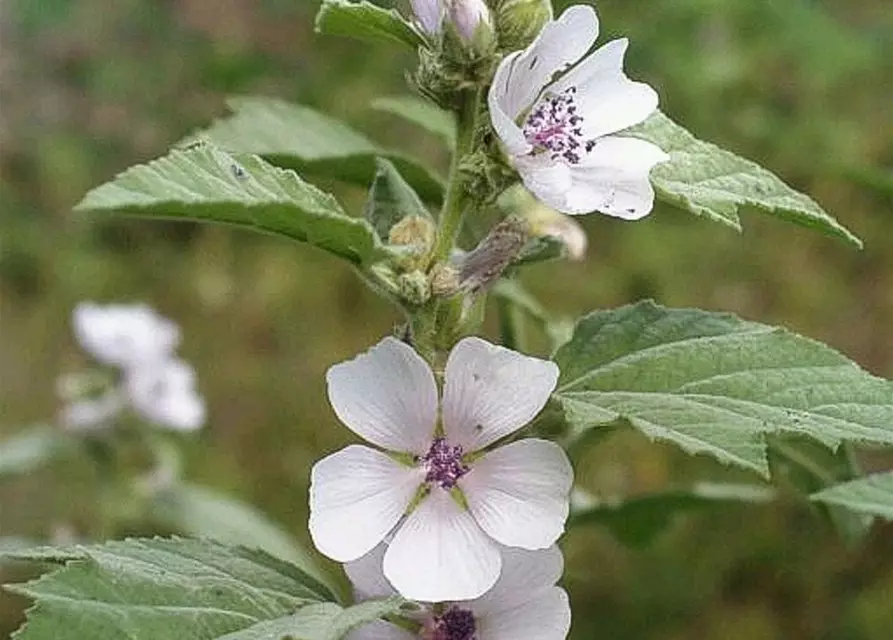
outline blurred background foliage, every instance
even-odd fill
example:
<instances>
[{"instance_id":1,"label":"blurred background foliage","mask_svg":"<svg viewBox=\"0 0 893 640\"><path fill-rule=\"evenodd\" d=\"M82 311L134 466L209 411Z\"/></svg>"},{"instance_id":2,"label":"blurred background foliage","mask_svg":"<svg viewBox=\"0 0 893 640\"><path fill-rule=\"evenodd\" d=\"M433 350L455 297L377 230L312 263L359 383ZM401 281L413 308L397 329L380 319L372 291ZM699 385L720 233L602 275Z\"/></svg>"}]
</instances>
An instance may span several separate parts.
<instances>
[{"instance_id":1,"label":"blurred background foliage","mask_svg":"<svg viewBox=\"0 0 893 640\"><path fill-rule=\"evenodd\" d=\"M187 444L189 478L247 499L306 539L307 481L312 461L351 439L325 403L325 368L370 346L400 320L392 308L365 289L349 270L316 250L224 228L133 220L87 220L69 212L85 192L130 165L161 155L177 140L225 112L225 95L268 94L317 107L394 146L404 146L443 171L446 159L436 139L367 106L374 97L404 93L404 74L414 63L409 53L313 34L314 0L7 0L0 5L0 332L0 436L54 416L54 378L86 363L71 339L70 312L76 301L146 301L183 325L183 354L195 365L211 411L208 428ZM760 162L815 198L865 240L865 251L755 215L746 217L743 236L660 205L645 221L630 224L595 215L584 219L591 245L586 262L533 266L524 279L551 307L569 316L654 296L662 304L727 310L824 340L879 375L893 376L893 16L888 0L600 0L603 37L630 36L628 72L658 88L665 111L695 133ZM626 549L604 529L590 526L566 537L567 576L575 613L573 638L883 639L893 634L893 525L876 525L862 546L849 548L815 512L800 503L687 515L644 548ZM724 470L626 433L600 443L581 460L579 480L599 497L623 496L658 490L683 480L720 478ZM0 485L0 534L42 538L61 527L76 533L91 529L91 472L76 465ZM0 600L0 636L17 624L21 602ZM349 209L359 213L364 193L330 183ZM868 465L890 464L881 457L865 458Z\"/></svg>"}]
</instances>

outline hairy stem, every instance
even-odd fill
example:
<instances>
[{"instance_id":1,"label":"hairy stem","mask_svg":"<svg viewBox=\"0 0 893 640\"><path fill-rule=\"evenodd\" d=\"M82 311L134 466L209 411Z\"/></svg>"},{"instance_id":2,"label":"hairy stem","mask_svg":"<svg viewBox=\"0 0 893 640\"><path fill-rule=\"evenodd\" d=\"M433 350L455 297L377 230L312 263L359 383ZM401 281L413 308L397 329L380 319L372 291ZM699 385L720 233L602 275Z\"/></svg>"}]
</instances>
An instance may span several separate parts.
<instances>
[{"instance_id":1,"label":"hairy stem","mask_svg":"<svg viewBox=\"0 0 893 640\"><path fill-rule=\"evenodd\" d=\"M444 261L448 258L456 240L469 201L465 182L462 177L461 164L473 150L482 90L477 89L463 93L461 106L458 115L456 144L450 171L448 189L440 219L436 243L432 253L432 263Z\"/></svg>"}]
</instances>

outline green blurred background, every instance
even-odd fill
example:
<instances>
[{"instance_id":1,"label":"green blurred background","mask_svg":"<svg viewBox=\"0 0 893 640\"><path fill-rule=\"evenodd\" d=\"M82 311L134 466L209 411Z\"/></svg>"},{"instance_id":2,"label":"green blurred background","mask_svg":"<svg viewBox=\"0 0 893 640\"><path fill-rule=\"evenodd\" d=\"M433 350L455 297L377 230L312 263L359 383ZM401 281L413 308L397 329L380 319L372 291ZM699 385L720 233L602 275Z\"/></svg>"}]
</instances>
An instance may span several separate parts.
<instances>
[{"instance_id":1,"label":"green blurred background","mask_svg":"<svg viewBox=\"0 0 893 640\"><path fill-rule=\"evenodd\" d=\"M146 301L183 325L183 355L195 364L210 410L209 427L188 444L188 477L247 499L305 539L308 472L314 460L351 439L326 406L323 376L327 367L370 346L400 320L392 308L365 289L351 271L317 250L225 228L128 220L87 220L69 211L85 192L128 166L161 155L178 139L224 113L224 96L249 93L280 96L343 118L374 138L411 151L443 170L446 162L437 140L366 106L374 97L405 93L404 74L415 62L406 52L313 34L314 0L4 0L0 13L0 436L51 417L56 409L54 378L86 364L70 336L70 311L80 301ZM566 316L652 297L664 304L734 311L750 319L780 324L831 344L879 375L893 376L893 16L889 0L602 0L598 5L604 37L630 36L629 74L658 88L665 111L698 135L757 160L815 198L866 241L864 250L756 215L746 217L743 235L660 205L644 222L626 223L595 215L584 219L591 245L586 263L544 264L525 273L525 281L551 306ZM877 525L861 547L849 548L809 507L789 504L687 516L645 548L627 549L600 528L572 532L565 541L576 638L684 639L883 639L893 637L893 526ZM659 489L686 478L723 478L721 468L623 434L599 445L579 469L581 482L601 496L621 496ZM44 536L57 525L89 530L91 497L88 476L65 469L0 485L0 535ZM347 207L358 213L364 193L332 184ZM7 599L0 618L0 637L15 624L16 606Z\"/></svg>"}]
</instances>

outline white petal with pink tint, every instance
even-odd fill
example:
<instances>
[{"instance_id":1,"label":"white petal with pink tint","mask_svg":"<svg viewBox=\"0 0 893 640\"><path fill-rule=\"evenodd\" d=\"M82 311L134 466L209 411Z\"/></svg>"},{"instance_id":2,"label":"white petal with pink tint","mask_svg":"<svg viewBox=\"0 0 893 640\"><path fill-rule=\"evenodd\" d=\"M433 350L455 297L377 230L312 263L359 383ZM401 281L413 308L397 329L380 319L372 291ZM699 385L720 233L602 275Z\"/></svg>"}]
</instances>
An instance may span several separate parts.
<instances>
[{"instance_id":1,"label":"white petal with pink tint","mask_svg":"<svg viewBox=\"0 0 893 640\"><path fill-rule=\"evenodd\" d=\"M425 454L431 442L437 416L438 394L436 383L430 367L411 347L394 338L387 337L367 352L349 361L331 367L327 374L329 400L338 418L356 434L372 443L389 450Z\"/></svg>"},{"instance_id":2,"label":"white petal with pink tint","mask_svg":"<svg viewBox=\"0 0 893 640\"><path fill-rule=\"evenodd\" d=\"M466 452L478 450L518 430L530 422L545 405L556 385L559 371L554 363L524 355L477 338L465 338L454 347L446 363L443 408L444 430L451 443L461 445Z\"/></svg>"},{"instance_id":3,"label":"white petal with pink tint","mask_svg":"<svg viewBox=\"0 0 893 640\"><path fill-rule=\"evenodd\" d=\"M340 562L356 560L373 549L400 520L424 478L424 472L419 469L402 466L383 453L358 445L352 445L315 463L311 473L309 530L315 546L325 555Z\"/></svg>"},{"instance_id":4,"label":"white petal with pink tint","mask_svg":"<svg viewBox=\"0 0 893 640\"><path fill-rule=\"evenodd\" d=\"M386 552L383 565L384 574L397 591L406 598L428 602L474 599L480 596L493 586L500 574L501 558L498 547L481 529L469 512L462 509L446 491L435 487L397 531Z\"/></svg>"},{"instance_id":5,"label":"white petal with pink tint","mask_svg":"<svg viewBox=\"0 0 893 640\"><path fill-rule=\"evenodd\" d=\"M522 440L497 448L475 462L470 472L459 481L459 486L465 493L471 512L478 523L491 537L506 546L528 549L542 549L554 544L563 532L569 509L569 492L573 482L573 471L565 452L555 443L532 438Z\"/></svg>"}]
</instances>

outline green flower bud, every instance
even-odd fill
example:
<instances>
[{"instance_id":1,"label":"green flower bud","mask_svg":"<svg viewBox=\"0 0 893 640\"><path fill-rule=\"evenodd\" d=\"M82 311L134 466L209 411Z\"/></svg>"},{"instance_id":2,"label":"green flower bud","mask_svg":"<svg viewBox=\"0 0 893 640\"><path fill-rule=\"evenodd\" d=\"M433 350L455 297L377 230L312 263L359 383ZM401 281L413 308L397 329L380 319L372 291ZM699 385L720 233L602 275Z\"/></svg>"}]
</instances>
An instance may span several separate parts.
<instances>
[{"instance_id":1,"label":"green flower bud","mask_svg":"<svg viewBox=\"0 0 893 640\"><path fill-rule=\"evenodd\" d=\"M499 42L499 48L506 51L514 51L526 48L535 39L542 29L553 17L553 12L551 0L495 0L495 15L496 31Z\"/></svg>"}]
</instances>

